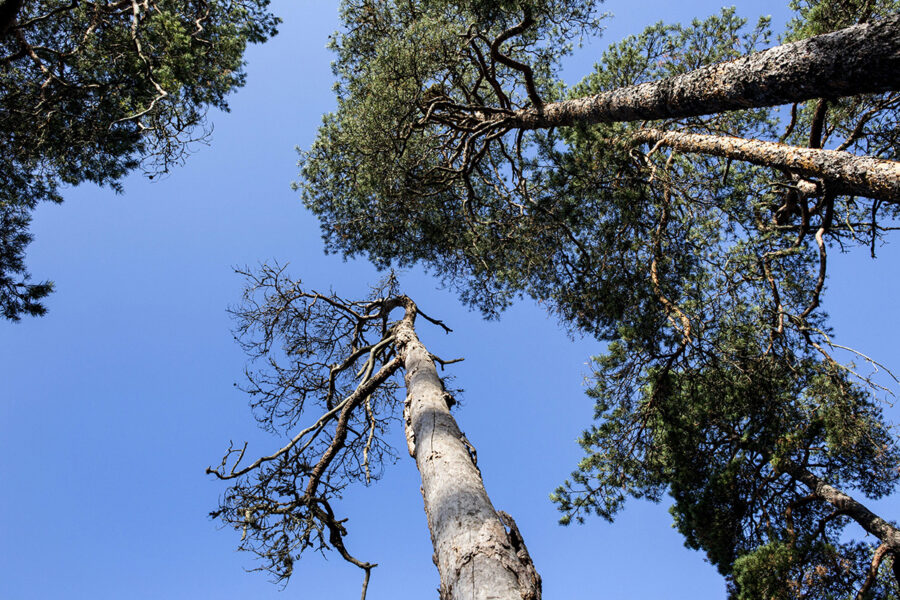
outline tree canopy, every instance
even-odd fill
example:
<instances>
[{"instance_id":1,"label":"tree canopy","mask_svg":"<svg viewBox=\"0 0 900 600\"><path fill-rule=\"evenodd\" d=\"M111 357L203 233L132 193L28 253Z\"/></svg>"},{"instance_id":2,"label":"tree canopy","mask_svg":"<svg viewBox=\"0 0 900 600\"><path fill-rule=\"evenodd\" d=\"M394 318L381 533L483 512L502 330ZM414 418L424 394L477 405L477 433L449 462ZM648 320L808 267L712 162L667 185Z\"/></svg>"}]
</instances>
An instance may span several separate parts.
<instances>
[{"instance_id":1,"label":"tree canopy","mask_svg":"<svg viewBox=\"0 0 900 600\"><path fill-rule=\"evenodd\" d=\"M735 597L886 597L890 585L879 568L884 557L900 553L892 528L876 535L865 515L849 512L818 484L880 497L896 487L898 449L876 401L877 385L840 357L822 308L830 250L863 247L873 256L899 216L898 113L900 82L892 65L900 20L897 3L811 1L793 3L798 15L776 47L766 18L751 27L731 9L688 25L658 24L607 49L587 79L569 90L554 78L557 61L570 47L549 42L553 27L567 40L597 31L588 4L576 11L566 3L508 2L488 11L478 4L344 2L345 31L335 36L338 111L326 116L315 145L301 157L303 201L319 216L328 249L349 255L364 254L382 266L422 262L490 317L523 293L548 304L569 328L611 342L608 353L597 360L597 423L581 440L588 454L573 479L554 496L568 519L588 510L611 519L626 497L673 498L676 523L691 547L701 549L729 580ZM847 539L848 518L879 538L878 547ZM884 172L886 188L873 187Z\"/></svg>"},{"instance_id":2,"label":"tree canopy","mask_svg":"<svg viewBox=\"0 0 900 600\"><path fill-rule=\"evenodd\" d=\"M182 0L69 2L62 0L21 1L5 0L0 5L0 129L3 133L0 156L0 309L6 318L15 320L26 314L39 315L46 311L40 301L53 289L49 282L31 283L24 261L31 212L39 201L62 201L61 186L90 182L119 189L124 175L139 168L152 177L164 173L185 159L193 143L204 140L209 132L205 118L208 108L227 110L227 95L245 82L243 57L247 44L262 42L275 33L278 20L267 11L268 0Z\"/></svg>"}]
</instances>

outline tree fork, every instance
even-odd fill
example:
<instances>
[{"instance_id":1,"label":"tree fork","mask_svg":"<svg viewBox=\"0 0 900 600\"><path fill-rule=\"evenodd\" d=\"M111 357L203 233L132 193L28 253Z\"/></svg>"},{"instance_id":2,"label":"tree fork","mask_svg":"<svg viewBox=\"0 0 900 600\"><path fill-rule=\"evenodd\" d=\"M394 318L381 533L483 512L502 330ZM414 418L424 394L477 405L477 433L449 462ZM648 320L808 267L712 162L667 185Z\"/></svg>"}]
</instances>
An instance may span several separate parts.
<instances>
[{"instance_id":1,"label":"tree fork","mask_svg":"<svg viewBox=\"0 0 900 600\"><path fill-rule=\"evenodd\" d=\"M440 596L442 600L541 600L541 583L511 517L509 531L491 503L478 470L468 452L461 432L449 410L446 394L430 354L417 337L414 329L415 307L410 301L405 304L406 314L395 329L398 351L404 360L407 395L405 409L406 433L410 453L415 459L422 478L422 491L428 523L434 548L434 560L441 576Z\"/></svg>"},{"instance_id":2,"label":"tree fork","mask_svg":"<svg viewBox=\"0 0 900 600\"><path fill-rule=\"evenodd\" d=\"M689 117L749 108L774 106L813 99L883 92L900 89L900 14L894 14L880 20L785 44L729 61L707 66L672 78L625 87L592 96L547 104L542 109L521 109L504 120L504 125L516 128L533 129L615 122Z\"/></svg>"},{"instance_id":3,"label":"tree fork","mask_svg":"<svg viewBox=\"0 0 900 600\"><path fill-rule=\"evenodd\" d=\"M706 154L744 161L759 165L784 169L805 177L815 177L823 179L838 193L862 196L892 203L900 203L900 162L856 155L842 151L796 147L779 143L725 136L662 131L654 129L644 129L635 134L634 139L638 142L664 145L681 152Z\"/></svg>"}]
</instances>

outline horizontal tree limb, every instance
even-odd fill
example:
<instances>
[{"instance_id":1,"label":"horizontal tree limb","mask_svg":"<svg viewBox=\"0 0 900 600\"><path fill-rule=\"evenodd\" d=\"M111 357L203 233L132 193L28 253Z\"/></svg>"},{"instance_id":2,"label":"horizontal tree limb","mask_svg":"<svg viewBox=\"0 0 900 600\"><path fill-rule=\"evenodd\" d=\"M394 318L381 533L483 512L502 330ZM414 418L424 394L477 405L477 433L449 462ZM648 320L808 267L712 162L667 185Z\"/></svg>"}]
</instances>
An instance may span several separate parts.
<instances>
[{"instance_id":1,"label":"horizontal tree limb","mask_svg":"<svg viewBox=\"0 0 900 600\"><path fill-rule=\"evenodd\" d=\"M643 129L635 135L636 141L664 145L681 152L706 154L788 170L804 177L818 177L834 185L838 193L862 196L900 204L900 162L856 155L842 151L796 147L779 143L725 136L662 131L654 129Z\"/></svg>"},{"instance_id":2,"label":"horizontal tree limb","mask_svg":"<svg viewBox=\"0 0 900 600\"><path fill-rule=\"evenodd\" d=\"M688 117L756 107L774 106L817 98L876 93L900 89L900 13L879 20L771 48L733 60L704 67L679 76L617 89L587 97L546 104L542 109L530 108L519 110L504 122L513 128L534 129L601 123Z\"/></svg>"}]
</instances>

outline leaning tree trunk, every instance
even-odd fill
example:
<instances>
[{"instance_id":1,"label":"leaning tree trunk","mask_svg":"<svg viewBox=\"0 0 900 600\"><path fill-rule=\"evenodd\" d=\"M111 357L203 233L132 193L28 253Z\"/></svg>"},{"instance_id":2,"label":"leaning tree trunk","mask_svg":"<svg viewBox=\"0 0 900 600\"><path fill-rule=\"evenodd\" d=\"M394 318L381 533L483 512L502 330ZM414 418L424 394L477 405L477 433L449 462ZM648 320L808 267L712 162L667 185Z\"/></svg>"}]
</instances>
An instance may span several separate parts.
<instances>
[{"instance_id":1,"label":"leaning tree trunk","mask_svg":"<svg viewBox=\"0 0 900 600\"><path fill-rule=\"evenodd\" d=\"M491 504L469 446L449 410L448 399L431 355L417 337L413 328L414 311L409 310L396 329L397 347L405 362L407 393L405 412L407 439L410 453L415 459L422 478L422 492L434 549L434 560L441 577L440 596L442 600L540 600L540 580L514 523L505 513L498 513Z\"/></svg>"},{"instance_id":2,"label":"leaning tree trunk","mask_svg":"<svg viewBox=\"0 0 900 600\"><path fill-rule=\"evenodd\" d=\"M540 108L522 109L504 121L504 125L517 128L531 129L613 122L687 117L755 107L773 106L823 97L838 97L900 89L900 13L879 20L779 46L733 60L704 67L672 78L625 87L592 96L547 104Z\"/></svg>"},{"instance_id":3,"label":"leaning tree trunk","mask_svg":"<svg viewBox=\"0 0 900 600\"><path fill-rule=\"evenodd\" d=\"M474 453L449 411L450 396L446 394L430 354L415 335L414 323L419 310L407 296L392 296L371 301L353 302L304 290L283 275L283 269L264 268L259 276L253 276L240 309L240 332L260 333L261 339L241 338L257 357L263 356L279 376L270 378L267 372L251 381L253 391L262 395L261 406L278 406L279 418L299 419L307 395L320 395L327 410L277 451L240 468L245 449L228 448L219 467L206 470L223 480L237 480L213 515L243 531L241 548L255 551L265 562L263 566L280 580L287 580L302 550L336 548L344 559L365 570L362 595L365 600L370 571L375 565L352 557L342 541L348 532L329 504L348 479L345 468L348 460L363 466L368 480L370 451L376 424L376 410L387 402L377 389L397 368L405 367L407 396L404 406L407 442L421 474L425 509L441 581L441 600L541 600L540 581L515 523L510 516L493 508L474 460ZM285 371L269 351L274 348L280 357L282 348L291 348L290 369L294 371L288 397L282 384ZM339 397L336 390L353 389L344 380L363 361L362 369L350 381L357 381L354 391ZM312 443L326 427L334 429L326 448ZM398 307L406 310L402 320L388 328L389 314ZM367 422L368 433L351 426L355 417ZM396 283L391 277L377 291L393 291ZM349 352L334 364L335 348ZM288 410L279 411L289 397ZM421 315L439 326L443 323ZM307 362L295 362L298 354Z\"/></svg>"},{"instance_id":4,"label":"leaning tree trunk","mask_svg":"<svg viewBox=\"0 0 900 600\"><path fill-rule=\"evenodd\" d=\"M699 153L723 157L787 170L804 177L818 177L832 184L839 193L862 196L900 204L900 162L856 155L847 152L812 148L802 148L779 143L725 136L660 131L655 129L644 129L635 134L635 141L664 145L684 153Z\"/></svg>"}]
</instances>

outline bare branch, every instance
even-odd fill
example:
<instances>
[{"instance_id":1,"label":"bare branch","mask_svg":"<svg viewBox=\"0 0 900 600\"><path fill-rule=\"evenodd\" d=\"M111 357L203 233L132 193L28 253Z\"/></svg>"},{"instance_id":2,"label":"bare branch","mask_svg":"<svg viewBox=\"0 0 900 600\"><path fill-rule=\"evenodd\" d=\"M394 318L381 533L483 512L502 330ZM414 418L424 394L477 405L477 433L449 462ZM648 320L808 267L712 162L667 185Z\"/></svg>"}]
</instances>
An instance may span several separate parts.
<instances>
[{"instance_id":1,"label":"bare branch","mask_svg":"<svg viewBox=\"0 0 900 600\"><path fill-rule=\"evenodd\" d=\"M539 111L545 106L537 91L532 70L530 66L501 53L500 46L511 38L521 34L534 24L534 20L529 9L525 8L523 21L503 32L491 43L490 48L491 55L497 62L521 72L524 78L528 96L535 110Z\"/></svg>"}]
</instances>

